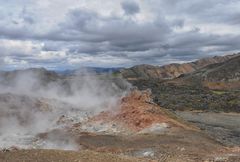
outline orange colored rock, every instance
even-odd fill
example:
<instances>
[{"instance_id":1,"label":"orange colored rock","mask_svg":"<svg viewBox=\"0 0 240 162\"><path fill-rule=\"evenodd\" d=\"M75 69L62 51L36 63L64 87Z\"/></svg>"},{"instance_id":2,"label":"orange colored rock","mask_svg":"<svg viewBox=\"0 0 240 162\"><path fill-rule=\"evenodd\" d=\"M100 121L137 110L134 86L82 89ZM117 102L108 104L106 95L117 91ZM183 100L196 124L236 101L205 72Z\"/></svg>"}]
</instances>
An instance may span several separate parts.
<instances>
[{"instance_id":1,"label":"orange colored rock","mask_svg":"<svg viewBox=\"0 0 240 162\"><path fill-rule=\"evenodd\" d=\"M96 116L91 119L91 121L100 121L109 122L120 123L124 125L128 128L135 131L141 131L141 130L151 126L154 124L161 123L166 123L171 127L185 127L185 125L177 121L171 117L160 107L152 102L151 93L149 90L143 91L134 90L127 95L127 96L122 98L120 102L120 109L116 112L106 111L108 112L103 112Z\"/></svg>"}]
</instances>

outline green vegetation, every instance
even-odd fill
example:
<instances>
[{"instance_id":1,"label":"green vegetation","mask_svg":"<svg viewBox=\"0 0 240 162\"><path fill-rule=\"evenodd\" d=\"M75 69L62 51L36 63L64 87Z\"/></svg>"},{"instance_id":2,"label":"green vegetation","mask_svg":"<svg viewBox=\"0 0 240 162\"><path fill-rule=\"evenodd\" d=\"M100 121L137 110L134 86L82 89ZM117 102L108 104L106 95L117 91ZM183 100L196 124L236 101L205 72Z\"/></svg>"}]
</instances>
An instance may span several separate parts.
<instances>
[{"instance_id":1,"label":"green vegetation","mask_svg":"<svg viewBox=\"0 0 240 162\"><path fill-rule=\"evenodd\" d=\"M122 74L121 73L117 71L118 72L113 72L111 73L113 77L118 77Z\"/></svg>"},{"instance_id":2,"label":"green vegetation","mask_svg":"<svg viewBox=\"0 0 240 162\"><path fill-rule=\"evenodd\" d=\"M222 95L228 92L224 91L221 91L213 90L212 92L213 94Z\"/></svg>"},{"instance_id":3,"label":"green vegetation","mask_svg":"<svg viewBox=\"0 0 240 162\"><path fill-rule=\"evenodd\" d=\"M142 90L149 88L151 88L155 103L159 104L161 107L173 110L199 110L203 111L226 112L240 112L240 91L216 91L210 90L200 85L176 85L168 83L162 81L162 82L151 80L138 80L134 81L131 81L133 85L137 87Z\"/></svg>"}]
</instances>

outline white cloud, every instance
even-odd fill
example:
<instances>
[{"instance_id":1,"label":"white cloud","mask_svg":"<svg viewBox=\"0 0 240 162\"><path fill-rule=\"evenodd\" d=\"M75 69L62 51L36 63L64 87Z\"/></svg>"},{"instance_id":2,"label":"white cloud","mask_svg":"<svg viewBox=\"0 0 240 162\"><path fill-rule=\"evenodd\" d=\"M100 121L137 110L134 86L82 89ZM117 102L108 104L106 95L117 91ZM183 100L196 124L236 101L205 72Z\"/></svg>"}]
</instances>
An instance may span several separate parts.
<instances>
[{"instance_id":1,"label":"white cloud","mask_svg":"<svg viewBox=\"0 0 240 162\"><path fill-rule=\"evenodd\" d=\"M77 66L81 65L92 66L129 66L142 63L161 64L163 59L179 62L192 60L209 55L222 54L227 52L240 50L240 32L239 28L240 4L239 0L210 0L207 2L200 0L188 0L184 1L172 0L133 0L129 1L121 0L44 0L40 1L30 0L15 1L15 0L1 1L0 12L0 55L1 65L4 59L5 66L11 67L37 67L41 66L55 68L66 68L70 66Z\"/></svg>"},{"instance_id":2,"label":"white cloud","mask_svg":"<svg viewBox=\"0 0 240 162\"><path fill-rule=\"evenodd\" d=\"M13 56L22 55L32 55L37 52L40 52L43 44L38 42L39 43L35 43L31 41L15 40L4 39L0 39L0 47L1 55L9 55L7 56L15 55Z\"/></svg>"},{"instance_id":3,"label":"white cloud","mask_svg":"<svg viewBox=\"0 0 240 162\"><path fill-rule=\"evenodd\" d=\"M53 59L66 58L67 56L65 51L41 51L38 55L37 53L37 57L39 57L39 59L44 59L42 60L46 59L44 60Z\"/></svg>"},{"instance_id":4,"label":"white cloud","mask_svg":"<svg viewBox=\"0 0 240 162\"><path fill-rule=\"evenodd\" d=\"M28 62L24 60L18 61L15 60L10 57L6 56L5 58L4 56L4 63L10 65L18 65L16 64L24 65L28 64Z\"/></svg>"}]
</instances>

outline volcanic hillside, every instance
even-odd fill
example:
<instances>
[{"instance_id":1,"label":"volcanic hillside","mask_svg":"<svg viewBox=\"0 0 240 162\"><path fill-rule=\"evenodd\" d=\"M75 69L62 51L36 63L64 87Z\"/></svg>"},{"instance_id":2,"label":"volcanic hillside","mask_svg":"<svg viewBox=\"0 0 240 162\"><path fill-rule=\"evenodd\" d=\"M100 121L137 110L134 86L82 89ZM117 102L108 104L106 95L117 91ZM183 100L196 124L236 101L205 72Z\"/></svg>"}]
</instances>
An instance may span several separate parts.
<instances>
[{"instance_id":1,"label":"volcanic hillside","mask_svg":"<svg viewBox=\"0 0 240 162\"><path fill-rule=\"evenodd\" d=\"M173 81L177 83L196 84L198 83L211 89L239 89L240 87L240 56L237 56L233 58L221 63L218 63L207 66L192 73L180 76L179 78Z\"/></svg>"},{"instance_id":2,"label":"volcanic hillside","mask_svg":"<svg viewBox=\"0 0 240 162\"><path fill-rule=\"evenodd\" d=\"M100 124L105 126L104 132L119 133L155 133L160 134L179 129L188 130L193 130L197 128L195 128L177 117L166 110L153 103L151 94L149 90L144 91L132 90L127 96L122 98L119 102L119 108L114 111L106 111L102 112L98 115L93 117L87 123L91 125L91 126L95 126L95 130L101 131L101 129L96 127Z\"/></svg>"},{"instance_id":3,"label":"volcanic hillside","mask_svg":"<svg viewBox=\"0 0 240 162\"><path fill-rule=\"evenodd\" d=\"M19 161L91 161L166 161L210 161L220 157L221 158L239 160L239 148L232 149L226 148L218 142L208 136L199 129L184 121L153 102L152 95L149 90L141 91L133 89L127 82L120 78L113 78L107 75L101 76L90 75L70 76L59 76L58 74L44 70L32 70L9 72L2 72L0 80L0 161L8 161L12 162Z\"/></svg>"},{"instance_id":4,"label":"volcanic hillside","mask_svg":"<svg viewBox=\"0 0 240 162\"><path fill-rule=\"evenodd\" d=\"M142 65L138 65L131 68L121 70L121 75L125 78L129 80L133 80L144 79L146 80L151 79L159 80L166 79L170 79L175 78L181 75L181 74L185 74L190 73L207 66L212 64L225 62L226 61L230 59L240 55L239 53L237 54L222 56L217 56L210 58L205 58L198 60L194 62L179 64L171 64L162 66Z\"/></svg>"}]
</instances>

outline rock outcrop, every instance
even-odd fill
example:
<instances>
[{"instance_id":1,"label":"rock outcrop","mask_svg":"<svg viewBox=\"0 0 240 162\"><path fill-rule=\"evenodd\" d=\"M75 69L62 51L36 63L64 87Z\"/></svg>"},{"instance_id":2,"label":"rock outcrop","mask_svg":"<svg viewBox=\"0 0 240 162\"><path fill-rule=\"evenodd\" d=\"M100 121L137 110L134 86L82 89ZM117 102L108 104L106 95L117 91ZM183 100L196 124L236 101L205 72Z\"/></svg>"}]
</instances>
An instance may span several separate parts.
<instances>
[{"instance_id":1,"label":"rock outcrop","mask_svg":"<svg viewBox=\"0 0 240 162\"><path fill-rule=\"evenodd\" d=\"M116 109L116 111L104 111L90 119L87 123L92 126L96 125L95 126L95 130L99 130L100 134L102 129L99 127L100 125L105 126L105 133L108 132L113 133L114 131L117 132L125 131L124 134L128 131L134 133L140 132L148 133L156 131L155 133L162 133L166 131L170 131L176 129L196 129L189 125L188 125L166 110L163 109L157 105L152 102L151 92L149 90L143 91L134 90L127 95L127 96L122 98L119 104L119 109ZM106 129L107 126L110 129ZM93 132L95 131L90 131Z\"/></svg>"}]
</instances>

